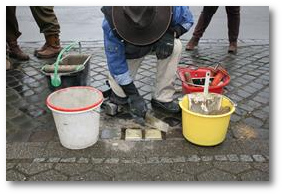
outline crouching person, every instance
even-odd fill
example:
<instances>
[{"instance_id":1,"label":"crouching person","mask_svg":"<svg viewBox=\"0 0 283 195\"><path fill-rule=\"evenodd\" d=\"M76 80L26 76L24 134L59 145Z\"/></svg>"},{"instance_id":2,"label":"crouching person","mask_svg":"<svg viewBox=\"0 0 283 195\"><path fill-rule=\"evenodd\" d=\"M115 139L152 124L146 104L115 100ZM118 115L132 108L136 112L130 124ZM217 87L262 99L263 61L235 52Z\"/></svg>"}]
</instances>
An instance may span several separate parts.
<instances>
[{"instance_id":1,"label":"crouching person","mask_svg":"<svg viewBox=\"0 0 283 195\"><path fill-rule=\"evenodd\" d=\"M102 26L104 33L104 44L107 61L110 74L109 77L109 83L112 90L110 101L117 104L124 104L129 103L131 113L136 116L140 117L144 117L147 110L146 104L143 98L139 93L134 83L134 80L141 63L146 55L155 53L157 60L156 68L157 68L155 87L151 101L152 107L162 108L165 112L176 113L180 112L179 105L173 101L173 96L175 92L173 84L178 63L180 59L182 49L182 45L179 37L190 29L193 24L193 17L188 7L176 6L177 7L165 6L116 6L112 7L104 7L101 9L105 17Z\"/></svg>"}]
</instances>

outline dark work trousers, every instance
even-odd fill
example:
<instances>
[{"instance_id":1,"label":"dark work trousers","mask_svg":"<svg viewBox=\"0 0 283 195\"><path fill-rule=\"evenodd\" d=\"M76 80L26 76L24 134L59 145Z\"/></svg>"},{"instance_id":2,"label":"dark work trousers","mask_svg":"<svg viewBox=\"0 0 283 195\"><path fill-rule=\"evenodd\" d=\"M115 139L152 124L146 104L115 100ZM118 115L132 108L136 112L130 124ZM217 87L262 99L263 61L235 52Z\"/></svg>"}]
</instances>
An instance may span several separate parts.
<instances>
[{"instance_id":1,"label":"dark work trousers","mask_svg":"<svg viewBox=\"0 0 283 195\"><path fill-rule=\"evenodd\" d=\"M227 15L228 23L228 32L229 42L236 42L238 38L239 33L240 17L240 6L225 6ZM202 11L200 15L196 26L193 33L193 36L199 39L203 36L203 34L208 26L213 16L216 12L218 8L218 6L204 6Z\"/></svg>"},{"instance_id":2,"label":"dark work trousers","mask_svg":"<svg viewBox=\"0 0 283 195\"><path fill-rule=\"evenodd\" d=\"M40 30L40 33L44 33L45 36L52 35L56 34L57 36L60 32L60 26L54 11L54 7L52 6L30 6L30 9L35 20ZM21 33L19 30L18 22L16 16L16 6L6 6L6 41L13 41L17 40Z\"/></svg>"}]
</instances>

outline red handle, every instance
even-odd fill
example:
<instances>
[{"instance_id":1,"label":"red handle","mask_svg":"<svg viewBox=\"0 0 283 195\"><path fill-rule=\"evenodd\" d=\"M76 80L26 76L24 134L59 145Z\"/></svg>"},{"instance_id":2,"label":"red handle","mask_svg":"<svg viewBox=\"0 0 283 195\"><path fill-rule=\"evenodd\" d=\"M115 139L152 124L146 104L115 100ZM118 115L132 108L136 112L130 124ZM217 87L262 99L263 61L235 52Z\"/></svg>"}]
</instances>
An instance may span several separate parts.
<instances>
[{"instance_id":1,"label":"red handle","mask_svg":"<svg viewBox=\"0 0 283 195\"><path fill-rule=\"evenodd\" d=\"M218 72L214 78L211 84L211 86L216 86L220 83L224 76L225 75L221 72L223 71L218 71Z\"/></svg>"}]
</instances>

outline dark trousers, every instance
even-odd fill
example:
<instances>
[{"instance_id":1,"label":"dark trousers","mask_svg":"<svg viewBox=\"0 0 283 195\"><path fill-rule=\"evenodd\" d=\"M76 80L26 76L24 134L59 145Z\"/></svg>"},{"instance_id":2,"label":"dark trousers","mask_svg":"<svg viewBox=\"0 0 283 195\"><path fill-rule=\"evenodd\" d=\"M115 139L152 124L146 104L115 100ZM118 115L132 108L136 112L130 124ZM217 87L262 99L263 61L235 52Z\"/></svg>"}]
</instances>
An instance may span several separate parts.
<instances>
[{"instance_id":1,"label":"dark trousers","mask_svg":"<svg viewBox=\"0 0 283 195\"><path fill-rule=\"evenodd\" d=\"M57 34L61 33L60 32L60 27L56 16L54 11L54 7L52 6L30 6L30 9L35 20L39 28L41 33L44 33L45 36ZM21 33L19 30L18 22L16 16L16 6L6 6L6 41L13 41L17 40Z\"/></svg>"},{"instance_id":2,"label":"dark trousers","mask_svg":"<svg viewBox=\"0 0 283 195\"><path fill-rule=\"evenodd\" d=\"M225 6L228 22L228 32L229 42L236 42L238 38L239 33L240 17L240 6ZM198 22L194 30L193 35L193 36L200 39L208 26L213 16L216 12L218 8L218 6L204 6L202 11L199 17Z\"/></svg>"}]
</instances>

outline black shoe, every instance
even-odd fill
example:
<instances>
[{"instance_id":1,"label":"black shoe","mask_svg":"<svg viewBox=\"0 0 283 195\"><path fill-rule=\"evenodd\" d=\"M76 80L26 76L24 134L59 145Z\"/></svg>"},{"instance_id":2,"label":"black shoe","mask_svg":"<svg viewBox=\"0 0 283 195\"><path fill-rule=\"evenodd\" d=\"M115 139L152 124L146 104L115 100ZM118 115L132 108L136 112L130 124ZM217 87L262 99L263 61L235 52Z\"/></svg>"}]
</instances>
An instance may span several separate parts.
<instances>
[{"instance_id":1,"label":"black shoe","mask_svg":"<svg viewBox=\"0 0 283 195\"><path fill-rule=\"evenodd\" d=\"M151 102L152 107L159 108L160 108L167 112L172 113L179 113L181 110L179 106L176 102L170 101L172 102L161 102L154 99L152 99Z\"/></svg>"},{"instance_id":2,"label":"black shoe","mask_svg":"<svg viewBox=\"0 0 283 195\"><path fill-rule=\"evenodd\" d=\"M122 98L124 97L121 97L117 96L111 89L111 93L109 98L110 102L118 105L123 105L128 104L128 98L126 97Z\"/></svg>"}]
</instances>

